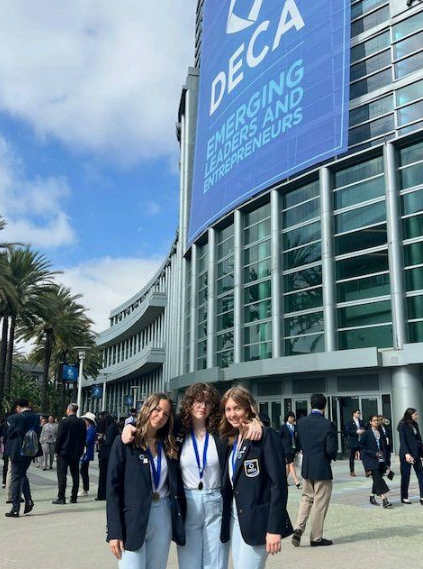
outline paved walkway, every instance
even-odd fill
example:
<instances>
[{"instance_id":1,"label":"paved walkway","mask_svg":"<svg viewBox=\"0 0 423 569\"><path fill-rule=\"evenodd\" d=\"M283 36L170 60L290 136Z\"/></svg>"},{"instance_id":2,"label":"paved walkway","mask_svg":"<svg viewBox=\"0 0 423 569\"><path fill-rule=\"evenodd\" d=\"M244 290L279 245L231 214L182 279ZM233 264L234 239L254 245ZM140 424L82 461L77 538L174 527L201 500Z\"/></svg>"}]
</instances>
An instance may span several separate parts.
<instances>
[{"instance_id":1,"label":"paved walkway","mask_svg":"<svg viewBox=\"0 0 423 569\"><path fill-rule=\"evenodd\" d=\"M413 502L412 506L401 505L399 497L399 465L394 463L393 470L398 473L390 485L392 490L390 496L394 506L392 511L370 505L368 501L370 482L360 471L356 479L348 476L348 461L340 461L334 465L335 478L333 495L325 527L325 537L333 539L335 545L324 548L310 548L307 530L300 548L294 548L288 539L283 542L282 553L269 559L265 569L283 568L288 564L296 569L327 569L336 568L349 569L366 566L393 569L408 565L419 566L423 551L423 507L419 505L416 479L413 472L410 496ZM10 507L5 505L0 513L0 569L24 569L28 566L67 569L118 569L105 541L105 503L95 501L98 473L96 465L92 463L90 478L93 487L88 497L79 499L79 503L56 506L51 503L57 494L56 470L44 472L31 466L29 472L35 506L31 514L15 519L8 519L2 516ZM289 511L294 525L302 492L294 486L290 486ZM167 569L177 569L176 551L172 545ZM5 503L4 490L0 490L0 503Z\"/></svg>"}]
</instances>

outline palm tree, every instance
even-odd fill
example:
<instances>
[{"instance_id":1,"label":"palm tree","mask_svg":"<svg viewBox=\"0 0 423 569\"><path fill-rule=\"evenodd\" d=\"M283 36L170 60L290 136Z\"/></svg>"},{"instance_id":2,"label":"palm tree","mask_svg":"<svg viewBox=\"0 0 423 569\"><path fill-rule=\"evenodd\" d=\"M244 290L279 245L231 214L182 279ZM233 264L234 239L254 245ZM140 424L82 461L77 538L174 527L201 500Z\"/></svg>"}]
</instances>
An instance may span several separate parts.
<instances>
[{"instance_id":1,"label":"palm tree","mask_svg":"<svg viewBox=\"0 0 423 569\"><path fill-rule=\"evenodd\" d=\"M95 338L90 329L92 322L86 314L86 310L83 305L78 302L82 295L72 295L69 288L59 285L53 285L43 293L41 304L42 308L30 328L23 326L19 332L19 337L25 340L35 339L36 346L30 358L37 363L43 362L43 380L41 404L43 410L46 406L48 387L52 369L54 374L57 370L58 364L63 354L72 354L73 345L86 345L95 349Z\"/></svg>"},{"instance_id":2,"label":"palm tree","mask_svg":"<svg viewBox=\"0 0 423 569\"><path fill-rule=\"evenodd\" d=\"M16 247L8 251L7 258L11 283L15 290L17 302L9 304L9 327L7 347L7 356L5 374L5 391L10 387L12 372L12 361L16 327L18 320L29 329L35 321L37 314L43 311L42 301L45 293L53 285L53 276L58 273L50 270L52 264L42 255L33 251L28 247Z\"/></svg>"}]
</instances>

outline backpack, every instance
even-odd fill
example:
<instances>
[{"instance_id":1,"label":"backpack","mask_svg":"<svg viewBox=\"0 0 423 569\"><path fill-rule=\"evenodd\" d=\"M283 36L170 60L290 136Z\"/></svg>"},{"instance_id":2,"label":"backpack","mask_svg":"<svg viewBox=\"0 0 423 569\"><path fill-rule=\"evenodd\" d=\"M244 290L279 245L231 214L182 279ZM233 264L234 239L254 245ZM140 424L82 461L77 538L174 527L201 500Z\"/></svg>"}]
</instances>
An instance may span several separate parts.
<instances>
[{"instance_id":1,"label":"backpack","mask_svg":"<svg viewBox=\"0 0 423 569\"><path fill-rule=\"evenodd\" d=\"M21 450L21 456L30 457L34 457L37 455L39 447L39 440L35 430L31 427L24 435Z\"/></svg>"}]
</instances>

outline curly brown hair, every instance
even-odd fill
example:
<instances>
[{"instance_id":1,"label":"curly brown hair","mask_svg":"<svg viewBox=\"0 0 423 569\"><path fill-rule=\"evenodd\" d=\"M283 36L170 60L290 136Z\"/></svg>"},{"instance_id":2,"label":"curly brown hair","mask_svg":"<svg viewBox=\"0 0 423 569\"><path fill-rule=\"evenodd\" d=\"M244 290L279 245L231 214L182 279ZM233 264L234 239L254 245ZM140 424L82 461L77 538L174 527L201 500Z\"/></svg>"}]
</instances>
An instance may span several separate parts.
<instances>
[{"instance_id":1,"label":"curly brown hair","mask_svg":"<svg viewBox=\"0 0 423 569\"><path fill-rule=\"evenodd\" d=\"M229 389L223 396L221 402L221 419L219 429L220 436L225 440L232 444L238 432L228 421L225 414L225 407L228 400L231 399L246 410L247 414L247 420L250 421L253 419L259 419L259 414L256 403L250 391L241 386L236 386Z\"/></svg>"},{"instance_id":2,"label":"curly brown hair","mask_svg":"<svg viewBox=\"0 0 423 569\"><path fill-rule=\"evenodd\" d=\"M136 422L136 431L134 441L134 446L142 449L146 449L148 445L146 438L150 416L153 411L159 404L162 400L167 401L170 405L170 412L168 420L162 428L157 431L157 439L163 441L164 450L167 456L171 458L177 458L177 448L173 434L174 414L174 409L173 402L167 394L163 393L156 393L149 396L142 406Z\"/></svg>"},{"instance_id":3,"label":"curly brown hair","mask_svg":"<svg viewBox=\"0 0 423 569\"><path fill-rule=\"evenodd\" d=\"M188 388L181 403L180 415L183 429L185 434L190 432L192 428L192 423L191 412L194 401L200 401L202 402L206 400L211 402L210 412L206 420L206 428L209 433L217 433L220 420L220 397L216 389L211 385L204 383L195 383Z\"/></svg>"}]
</instances>

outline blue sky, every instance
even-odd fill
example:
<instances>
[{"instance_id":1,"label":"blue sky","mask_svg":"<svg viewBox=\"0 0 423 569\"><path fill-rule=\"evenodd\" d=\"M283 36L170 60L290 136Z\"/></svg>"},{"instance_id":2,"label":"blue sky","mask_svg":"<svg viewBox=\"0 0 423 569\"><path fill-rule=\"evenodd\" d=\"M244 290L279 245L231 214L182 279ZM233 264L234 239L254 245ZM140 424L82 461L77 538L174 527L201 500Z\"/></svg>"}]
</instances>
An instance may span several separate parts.
<instances>
[{"instance_id":1,"label":"blue sky","mask_svg":"<svg viewBox=\"0 0 423 569\"><path fill-rule=\"evenodd\" d=\"M76 293L81 293L99 332L105 328L109 311L141 288L151 277L165 258L176 233L178 209L178 148L175 131L180 94L189 66L193 64L196 0L118 0L0 0L0 212L9 223L1 239L29 243L51 260L55 268L64 271L59 279Z\"/></svg>"}]
</instances>

